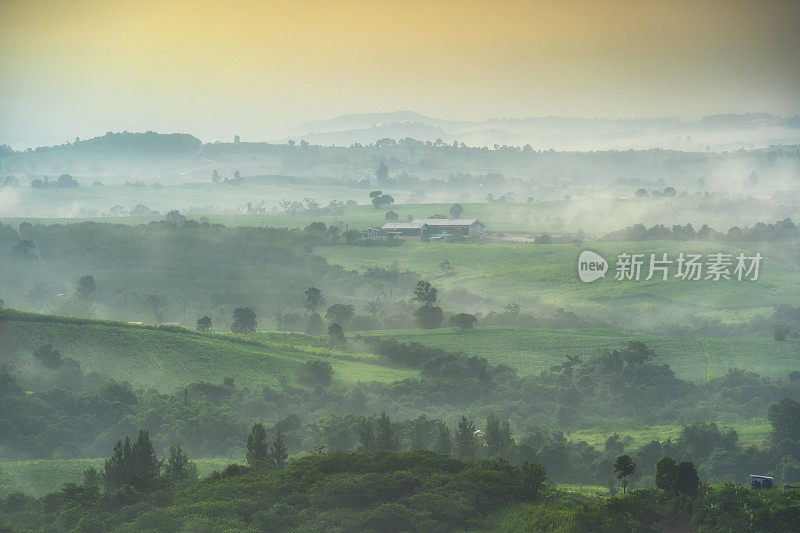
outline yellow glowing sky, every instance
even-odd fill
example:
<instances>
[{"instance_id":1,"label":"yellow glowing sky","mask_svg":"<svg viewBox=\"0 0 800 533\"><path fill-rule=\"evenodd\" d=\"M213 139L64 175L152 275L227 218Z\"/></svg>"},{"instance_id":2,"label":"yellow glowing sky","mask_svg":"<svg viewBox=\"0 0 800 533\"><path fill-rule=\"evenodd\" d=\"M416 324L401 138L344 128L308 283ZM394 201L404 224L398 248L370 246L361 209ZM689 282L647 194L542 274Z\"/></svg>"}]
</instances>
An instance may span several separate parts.
<instances>
[{"instance_id":1,"label":"yellow glowing sky","mask_svg":"<svg viewBox=\"0 0 800 533\"><path fill-rule=\"evenodd\" d=\"M109 130L187 131L207 139L226 138L237 132L245 138L263 138L285 125L348 113L410 110L443 118L474 119L503 116L566 115L592 117L678 116L694 117L723 112L771 112L788 116L800 112L800 0L654 1L380 1L236 1L0 0L0 139L44 135L90 136Z\"/></svg>"}]
</instances>

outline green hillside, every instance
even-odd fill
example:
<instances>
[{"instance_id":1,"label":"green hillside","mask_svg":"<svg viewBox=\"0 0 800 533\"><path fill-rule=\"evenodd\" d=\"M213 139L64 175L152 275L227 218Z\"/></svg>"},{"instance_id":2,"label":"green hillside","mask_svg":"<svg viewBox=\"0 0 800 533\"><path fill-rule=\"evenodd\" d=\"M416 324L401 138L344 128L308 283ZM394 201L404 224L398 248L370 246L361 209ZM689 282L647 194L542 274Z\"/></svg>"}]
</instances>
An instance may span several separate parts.
<instances>
[{"instance_id":1,"label":"green hillside","mask_svg":"<svg viewBox=\"0 0 800 533\"><path fill-rule=\"evenodd\" d=\"M86 372L95 371L114 379L128 381L135 387L154 388L160 391L173 391L192 382L220 383L225 377L233 377L238 385L256 390L267 384L275 386L283 378L294 381L296 369L311 358L323 358L332 365L334 380L340 382L376 381L389 382L416 375L415 371L380 366L373 356L350 354L312 345L297 345L270 341L267 334L255 334L252 338L213 334L202 334L180 328L145 327L116 322L66 318L6 311L0 315L0 353L18 366L31 365L30 351L49 343L64 356L77 360ZM286 336L278 334L277 338L283 340Z\"/></svg>"},{"instance_id":2,"label":"green hillside","mask_svg":"<svg viewBox=\"0 0 800 533\"><path fill-rule=\"evenodd\" d=\"M514 243L473 244L464 243L404 242L402 246L381 248L337 246L318 247L315 251L332 263L365 273L369 267L409 270L430 281L441 291L440 305L446 310L484 313L501 310L509 302L519 302L523 312L551 312L557 307L632 328L649 329L667 324L680 324L691 326L695 317L719 320L723 323L747 323L758 315L769 317L777 304L793 305L800 296L797 266L781 247L764 243L728 243L663 241L538 245ZM749 256L758 252L764 257L758 280L686 281L674 278L675 266L669 279L646 281L647 273L646 261L640 281L619 281L614 279L613 265L620 253L667 254L674 260L680 252L708 254L721 252L735 255L742 252ZM578 255L586 248L598 252L612 265L605 278L592 283L582 283L577 276ZM446 259L453 268L446 276L439 265ZM466 298L467 293L479 297L482 303Z\"/></svg>"},{"instance_id":3,"label":"green hillside","mask_svg":"<svg viewBox=\"0 0 800 533\"><path fill-rule=\"evenodd\" d=\"M538 373L564 361L566 355L581 355L584 359L602 349L621 349L630 341L642 341L655 351L655 362L669 364L679 378L699 382L724 375L730 367L753 372L773 378L785 377L792 371L800 368L800 339L790 339L780 342L769 339L743 338L691 338L639 335L608 329L566 329L560 330L505 327L479 327L466 332L453 328L429 330L403 330L360 332L358 336L387 336L401 341L413 341L447 350L487 358L491 363L509 365L522 374Z\"/></svg>"}]
</instances>

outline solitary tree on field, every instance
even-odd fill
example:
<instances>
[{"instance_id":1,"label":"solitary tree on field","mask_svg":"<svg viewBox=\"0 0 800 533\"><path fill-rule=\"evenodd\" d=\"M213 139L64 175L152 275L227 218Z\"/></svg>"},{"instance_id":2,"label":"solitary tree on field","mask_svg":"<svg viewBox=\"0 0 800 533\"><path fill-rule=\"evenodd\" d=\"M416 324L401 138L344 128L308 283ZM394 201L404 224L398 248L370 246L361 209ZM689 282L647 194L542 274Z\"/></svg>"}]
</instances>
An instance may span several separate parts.
<instances>
[{"instance_id":1,"label":"solitary tree on field","mask_svg":"<svg viewBox=\"0 0 800 533\"><path fill-rule=\"evenodd\" d=\"M628 476L632 475L637 469L637 465L628 454L623 454L618 457L613 466L618 479L622 479L623 493L625 494L628 483Z\"/></svg>"},{"instance_id":2,"label":"solitary tree on field","mask_svg":"<svg viewBox=\"0 0 800 533\"><path fill-rule=\"evenodd\" d=\"M436 302L437 296L437 289L432 286L430 282L423 280L419 280L414 291L414 295L411 301L418 301L426 305L432 305Z\"/></svg>"},{"instance_id":3,"label":"solitary tree on field","mask_svg":"<svg viewBox=\"0 0 800 533\"><path fill-rule=\"evenodd\" d=\"M255 312L249 307L243 308L236 308L233 313L233 322L231 326L231 332L239 334L246 334L254 332L257 324Z\"/></svg>"},{"instance_id":4,"label":"solitary tree on field","mask_svg":"<svg viewBox=\"0 0 800 533\"><path fill-rule=\"evenodd\" d=\"M197 320L196 325L196 330L202 332L207 332L211 330L213 326L213 323L211 318L205 315Z\"/></svg>"},{"instance_id":5,"label":"solitary tree on field","mask_svg":"<svg viewBox=\"0 0 800 533\"><path fill-rule=\"evenodd\" d=\"M316 313L320 307L324 304L325 300L321 292L318 288L314 287L309 287L305 292L305 306L308 311L312 313Z\"/></svg>"},{"instance_id":6,"label":"solitary tree on field","mask_svg":"<svg viewBox=\"0 0 800 533\"><path fill-rule=\"evenodd\" d=\"M437 291L428 281L420 280L416 286L412 300L422 302L423 306L414 311L414 315L420 327L427 329L432 329L438 327L443 319L443 313L440 307L433 305L436 301L437 297Z\"/></svg>"},{"instance_id":7,"label":"solitary tree on field","mask_svg":"<svg viewBox=\"0 0 800 533\"><path fill-rule=\"evenodd\" d=\"M262 423L255 423L252 427L246 443L246 459L251 468L259 468L268 464L269 458L269 444L266 437L266 432Z\"/></svg>"},{"instance_id":8,"label":"solitary tree on field","mask_svg":"<svg viewBox=\"0 0 800 533\"><path fill-rule=\"evenodd\" d=\"M460 217L463 212L463 206L459 203L453 203L449 210L450 215L454 218L460 218Z\"/></svg>"},{"instance_id":9,"label":"solitary tree on field","mask_svg":"<svg viewBox=\"0 0 800 533\"><path fill-rule=\"evenodd\" d=\"M448 277L454 273L454 269L448 259L446 259L438 265L442 272L445 277Z\"/></svg>"},{"instance_id":10,"label":"solitary tree on field","mask_svg":"<svg viewBox=\"0 0 800 533\"><path fill-rule=\"evenodd\" d=\"M76 292L77 296L82 300L86 301L90 301L93 297L96 289L96 283L94 277L91 275L85 275L79 278L77 287Z\"/></svg>"}]
</instances>

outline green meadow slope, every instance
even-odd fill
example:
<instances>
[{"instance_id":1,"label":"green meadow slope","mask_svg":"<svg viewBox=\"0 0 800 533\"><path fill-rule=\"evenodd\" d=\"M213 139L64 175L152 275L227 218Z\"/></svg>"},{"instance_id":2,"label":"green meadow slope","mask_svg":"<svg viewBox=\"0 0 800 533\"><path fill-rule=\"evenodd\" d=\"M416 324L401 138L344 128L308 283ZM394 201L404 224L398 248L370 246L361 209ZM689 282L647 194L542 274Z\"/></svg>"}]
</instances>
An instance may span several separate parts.
<instances>
[{"instance_id":1,"label":"green meadow slope","mask_svg":"<svg viewBox=\"0 0 800 533\"><path fill-rule=\"evenodd\" d=\"M697 382L722 376L732 368L754 372L771 378L784 377L800 367L800 339L791 339L781 342L770 339L730 337L722 338L690 338L632 334L610 329L536 329L509 327L479 327L464 332L454 327L431 330L399 330L360 332L351 336L375 336L390 337L402 342L412 341L447 350L485 358L494 364L506 364L516 369L520 375L535 374L554 365L563 363L567 355L578 355L586 358L603 349L622 349L631 341L642 341L655 351L655 362L669 365L679 378Z\"/></svg>"},{"instance_id":2,"label":"green meadow slope","mask_svg":"<svg viewBox=\"0 0 800 533\"><path fill-rule=\"evenodd\" d=\"M257 389L266 385L276 385L283 379L293 381L300 366L310 359L320 358L332 364L334 380L341 383L378 381L389 382L417 375L416 371L381 366L376 357L364 354L351 354L328 349L310 341L306 344L291 344L282 341L304 341L302 336L289 337L278 333L274 342L269 334L255 334L249 337L214 334L202 334L180 328L146 327L116 322L60 317L5 311L0 316L0 355L21 368L34 363L29 353L41 346L50 344L64 356L77 360L86 372L94 371L113 379L130 382L134 387L153 388L167 393L193 382L220 383L226 377L233 377L239 386Z\"/></svg>"},{"instance_id":3,"label":"green meadow slope","mask_svg":"<svg viewBox=\"0 0 800 533\"><path fill-rule=\"evenodd\" d=\"M551 313L558 307L629 329L644 331L668 325L693 327L698 319L710 319L726 324L747 324L757 317L770 317L777 305L794 305L800 297L800 268L785 249L775 243L719 243L695 241L601 242L541 245L514 243L445 243L408 241L397 247L322 246L314 250L332 263L363 272L375 267L408 270L433 283L440 291L440 304L446 311L483 312L498 311L511 302L519 303L525 313ZM668 253L673 260L681 253L713 254L719 252L736 255L742 252L750 256L758 252L764 257L758 280L685 281L674 277L677 268L673 263L669 279L647 281L647 260L640 281L617 281L612 269L601 279L591 283L580 282L577 273L578 256L586 248L598 252L613 266L620 253L657 254ZM440 265L446 259L454 270L445 276Z\"/></svg>"}]
</instances>

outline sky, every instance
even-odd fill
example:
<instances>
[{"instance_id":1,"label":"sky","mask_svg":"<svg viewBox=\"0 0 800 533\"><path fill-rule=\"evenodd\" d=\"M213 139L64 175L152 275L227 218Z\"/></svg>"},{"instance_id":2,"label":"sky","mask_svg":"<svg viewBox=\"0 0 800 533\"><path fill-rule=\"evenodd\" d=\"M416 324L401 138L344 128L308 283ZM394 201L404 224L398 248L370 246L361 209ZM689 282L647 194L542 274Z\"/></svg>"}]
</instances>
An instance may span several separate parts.
<instances>
[{"instance_id":1,"label":"sky","mask_svg":"<svg viewBox=\"0 0 800 533\"><path fill-rule=\"evenodd\" d=\"M789 117L800 112L800 0L541 1L278 1L0 0L0 142L15 144L25 141L95 136L111 131L189 132L205 140L228 139L239 133L243 140L262 140L293 124L351 113L410 110L436 117L459 120L480 120L491 117L564 116L623 118L668 116L694 118L720 113L768 112Z\"/></svg>"}]
</instances>

